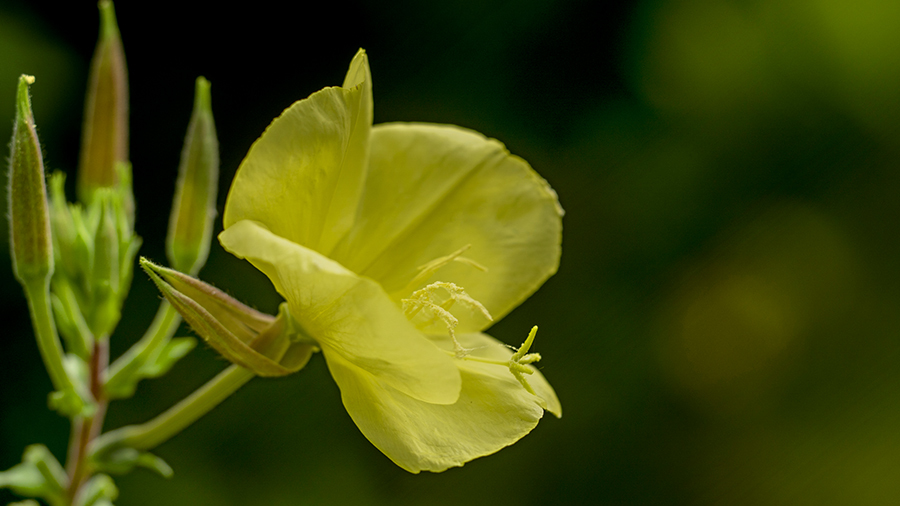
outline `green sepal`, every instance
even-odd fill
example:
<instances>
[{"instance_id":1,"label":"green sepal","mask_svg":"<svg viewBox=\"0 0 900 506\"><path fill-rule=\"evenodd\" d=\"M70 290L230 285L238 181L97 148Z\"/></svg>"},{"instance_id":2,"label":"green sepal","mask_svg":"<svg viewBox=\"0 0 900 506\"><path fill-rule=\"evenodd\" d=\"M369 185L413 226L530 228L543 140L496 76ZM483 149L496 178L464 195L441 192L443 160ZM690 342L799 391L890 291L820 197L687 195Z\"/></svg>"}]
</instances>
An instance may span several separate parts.
<instances>
[{"instance_id":1,"label":"green sepal","mask_svg":"<svg viewBox=\"0 0 900 506\"><path fill-rule=\"evenodd\" d=\"M73 502L72 506L96 506L111 505L113 500L117 499L119 491L111 477L105 474L97 474L92 477L84 484Z\"/></svg>"},{"instance_id":2,"label":"green sepal","mask_svg":"<svg viewBox=\"0 0 900 506\"><path fill-rule=\"evenodd\" d=\"M8 488L17 494L27 497L33 497L43 499L53 506L66 504L67 476L61 465L45 446L37 444L28 446L23 455L22 463L0 473L0 488Z\"/></svg>"},{"instance_id":3,"label":"green sepal","mask_svg":"<svg viewBox=\"0 0 900 506\"><path fill-rule=\"evenodd\" d=\"M171 478L174 474L172 468L161 458L149 452L144 452L128 447L114 446L93 454L91 459L94 469L103 472L113 474L124 474L132 471L138 466L155 472L165 478Z\"/></svg>"},{"instance_id":4,"label":"green sepal","mask_svg":"<svg viewBox=\"0 0 900 506\"><path fill-rule=\"evenodd\" d=\"M134 394L138 383L142 379L159 377L167 373L175 363L189 353L196 346L197 340L191 337L183 337L169 340L162 349L139 367L128 374L120 374L112 377L106 385L106 391L109 398L114 399L129 398Z\"/></svg>"},{"instance_id":5,"label":"green sepal","mask_svg":"<svg viewBox=\"0 0 900 506\"><path fill-rule=\"evenodd\" d=\"M212 347L230 361L248 369L259 376L271 377L287 375L298 371L305 366L311 356L317 349L313 344L291 339L296 336L297 329L290 324L291 318L286 308L281 308L278 317L274 318L249 308L210 285L180 272L157 265L142 257L140 261L141 266L154 282L159 290L192 328L198 334Z\"/></svg>"}]
</instances>

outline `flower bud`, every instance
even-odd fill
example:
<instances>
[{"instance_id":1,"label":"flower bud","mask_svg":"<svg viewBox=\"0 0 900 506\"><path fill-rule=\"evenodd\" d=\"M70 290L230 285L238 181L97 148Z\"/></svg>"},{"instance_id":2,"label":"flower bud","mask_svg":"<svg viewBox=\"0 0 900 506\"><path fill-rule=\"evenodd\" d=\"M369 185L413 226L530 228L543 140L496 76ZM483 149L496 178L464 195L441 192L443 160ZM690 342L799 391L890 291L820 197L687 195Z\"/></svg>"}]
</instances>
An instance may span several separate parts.
<instances>
[{"instance_id":1,"label":"flower bud","mask_svg":"<svg viewBox=\"0 0 900 506\"><path fill-rule=\"evenodd\" d=\"M208 256L215 215L219 165L218 144L211 107L210 82L200 76L196 81L195 103L184 144L167 238L167 255L173 268L193 275L197 273L205 262Z\"/></svg>"},{"instance_id":2,"label":"flower bud","mask_svg":"<svg viewBox=\"0 0 900 506\"><path fill-rule=\"evenodd\" d=\"M82 144L80 156L77 186L79 199L86 204L91 202L95 191L100 188L118 185L117 164L126 162L128 158L128 96L127 73L123 49L112 2L103 0L99 4L101 23L99 41L93 58L85 108Z\"/></svg>"},{"instance_id":3,"label":"flower bud","mask_svg":"<svg viewBox=\"0 0 900 506\"><path fill-rule=\"evenodd\" d=\"M70 278L75 278L78 272L78 262L74 254L74 246L78 233L72 213L65 197L65 174L61 172L54 172L50 177L48 182L49 212L53 237L54 260L58 273Z\"/></svg>"},{"instance_id":4,"label":"flower bud","mask_svg":"<svg viewBox=\"0 0 900 506\"><path fill-rule=\"evenodd\" d=\"M23 75L19 80L16 104L17 110L11 145L8 197L9 202L10 242L14 273L22 283L48 278L52 273L54 267L49 214L41 150L35 127L27 86L34 82L34 77Z\"/></svg>"},{"instance_id":5,"label":"flower bud","mask_svg":"<svg viewBox=\"0 0 900 506\"><path fill-rule=\"evenodd\" d=\"M99 221L94 239L94 264L92 272L91 286L94 304L92 318L89 324L96 335L108 335L120 318L121 299L118 292L120 287L119 278L120 273L119 252L120 243L114 213L113 195L105 192L96 194L95 203L99 204Z\"/></svg>"},{"instance_id":6,"label":"flower bud","mask_svg":"<svg viewBox=\"0 0 900 506\"><path fill-rule=\"evenodd\" d=\"M296 329L287 310L282 307L277 318L259 312L241 303L208 284L179 272L159 266L141 257L140 263L165 297L201 337L228 360L252 371L259 376L283 376L297 371L305 365L316 348L310 343L297 339Z\"/></svg>"}]
</instances>

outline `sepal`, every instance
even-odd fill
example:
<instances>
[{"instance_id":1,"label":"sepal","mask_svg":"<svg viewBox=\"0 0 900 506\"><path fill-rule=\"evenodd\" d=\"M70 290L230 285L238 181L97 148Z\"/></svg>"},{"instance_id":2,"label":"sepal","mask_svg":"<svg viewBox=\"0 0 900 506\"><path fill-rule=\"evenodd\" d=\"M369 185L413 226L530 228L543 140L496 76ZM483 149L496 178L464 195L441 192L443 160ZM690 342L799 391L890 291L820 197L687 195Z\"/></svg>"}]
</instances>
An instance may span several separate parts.
<instances>
[{"instance_id":1,"label":"sepal","mask_svg":"<svg viewBox=\"0 0 900 506\"><path fill-rule=\"evenodd\" d=\"M283 305L277 318L256 311L228 296L213 286L174 270L154 264L142 257L139 262L165 297L200 336L228 360L252 371L259 376L283 376L297 371L303 367L317 348L312 343L301 341L298 330L286 309Z\"/></svg>"}]
</instances>

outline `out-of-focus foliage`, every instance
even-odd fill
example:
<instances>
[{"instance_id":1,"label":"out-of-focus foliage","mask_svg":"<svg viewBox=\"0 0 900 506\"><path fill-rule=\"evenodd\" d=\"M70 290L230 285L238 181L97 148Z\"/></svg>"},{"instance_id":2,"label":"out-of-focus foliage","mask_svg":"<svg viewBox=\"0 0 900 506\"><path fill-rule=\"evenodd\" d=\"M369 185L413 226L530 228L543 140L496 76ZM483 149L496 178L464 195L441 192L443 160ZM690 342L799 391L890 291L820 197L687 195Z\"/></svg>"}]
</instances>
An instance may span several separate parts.
<instances>
[{"instance_id":1,"label":"out-of-focus foliage","mask_svg":"<svg viewBox=\"0 0 900 506\"><path fill-rule=\"evenodd\" d=\"M302 6L224 13L220 22L202 26L189 8L180 16L117 4L132 86L132 155L142 254L160 260L174 180L181 138L190 108L193 78L202 73L215 85L217 127L222 146L220 199L251 142L289 103L340 79L346 60L361 46L367 48L378 85L375 123L408 118L459 124L497 137L549 179L566 211L561 269L537 294L490 331L512 345L535 322L541 329L542 370L567 408L563 420L548 419L515 446L443 474L412 476L395 467L357 433L321 360L313 360L304 372L281 380L255 380L197 424L158 449L177 474L170 482L141 472L121 479L119 506L150 504L588 504L881 505L900 500L900 130L900 6L891 0L667 0L622 2L602 12L590 1L380 2L364 0L344 6L340 18ZM72 6L59 13L21 3L0 8L0 124L11 125L15 78L23 72L37 75L32 98L49 168L74 169L85 70L96 32L95 10ZM48 387L12 277L3 269L4 338L0 340L0 469L16 463L25 444L43 442L62 459L66 427L42 406ZM124 402L109 414L108 428L145 420L192 390L224 365L208 350L196 350L166 378L140 385L139 402ZM215 246L202 277L272 313L280 302L266 280ZM150 282L137 277L112 349L123 351L150 318L156 295Z\"/></svg>"}]
</instances>

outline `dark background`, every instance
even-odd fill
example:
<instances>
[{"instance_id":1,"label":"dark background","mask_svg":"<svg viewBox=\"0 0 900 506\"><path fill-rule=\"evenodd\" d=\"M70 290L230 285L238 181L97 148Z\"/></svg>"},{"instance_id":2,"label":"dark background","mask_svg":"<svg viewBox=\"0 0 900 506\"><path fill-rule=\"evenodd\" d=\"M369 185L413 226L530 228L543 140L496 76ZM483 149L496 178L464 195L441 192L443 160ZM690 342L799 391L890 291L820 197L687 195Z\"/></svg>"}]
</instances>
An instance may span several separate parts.
<instances>
[{"instance_id":1,"label":"dark background","mask_svg":"<svg viewBox=\"0 0 900 506\"><path fill-rule=\"evenodd\" d=\"M900 5L890 0L634 0L599 9L593 1L417 1L285 5L262 2L231 8L193 2L117 4L131 83L131 150L143 256L163 262L165 227L196 75L210 78L221 151L220 213L234 172L250 145L283 108L325 86L339 84L358 46L369 52L374 84L375 122L402 120L460 124L499 139L552 183L566 211L561 269L538 293L490 330L497 338L516 345L535 323L544 374L558 391L566 416L545 418L531 435L497 454L439 474L410 475L389 461L356 430L320 357L296 375L276 380L256 379L203 419L156 450L176 471L171 481L140 470L119 479L120 506L162 504L268 505L279 504L580 504L879 505L900 501L900 114ZM48 168L75 173L87 67L97 38L97 13L93 2L0 1L0 125L11 125L17 75L33 73L32 100ZM0 278L0 469L16 465L26 444L42 442L62 460L68 435L67 422L45 408L50 385L35 346L21 289L4 266ZM198 387L226 364L202 345L164 378L142 383L134 399L112 404L106 428L147 420ZM215 246L200 276L262 310L274 312L280 299L263 276ZM113 342L114 356L140 337L159 300L147 278L138 273ZM0 490L0 503L14 498Z\"/></svg>"}]
</instances>

